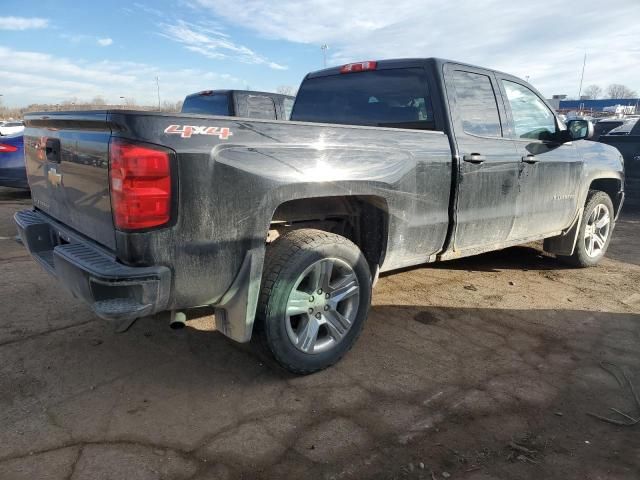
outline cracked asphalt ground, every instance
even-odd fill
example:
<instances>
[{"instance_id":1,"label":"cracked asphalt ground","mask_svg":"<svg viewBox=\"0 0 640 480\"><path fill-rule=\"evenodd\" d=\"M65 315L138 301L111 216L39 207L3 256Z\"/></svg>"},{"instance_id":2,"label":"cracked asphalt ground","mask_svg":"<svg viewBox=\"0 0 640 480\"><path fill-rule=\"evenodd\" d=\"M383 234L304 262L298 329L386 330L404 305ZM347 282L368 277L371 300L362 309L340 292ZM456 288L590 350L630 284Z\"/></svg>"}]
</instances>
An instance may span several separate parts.
<instances>
[{"instance_id":1,"label":"cracked asphalt ground","mask_svg":"<svg viewBox=\"0 0 640 480\"><path fill-rule=\"evenodd\" d=\"M212 316L195 317L182 332L169 330L166 317L142 319L121 335L58 285L13 240L12 213L31 203L26 195L0 189L0 429L0 479L197 479L256 478L594 479L640 479L640 427L618 427L587 416L587 411L610 416L612 406L638 417L630 393L598 365L607 360L625 368L640 392L640 214L627 209L615 232L609 258L595 269L570 270L531 245L381 277L368 323L356 347L334 368L305 378L288 375L214 331Z\"/></svg>"}]
</instances>

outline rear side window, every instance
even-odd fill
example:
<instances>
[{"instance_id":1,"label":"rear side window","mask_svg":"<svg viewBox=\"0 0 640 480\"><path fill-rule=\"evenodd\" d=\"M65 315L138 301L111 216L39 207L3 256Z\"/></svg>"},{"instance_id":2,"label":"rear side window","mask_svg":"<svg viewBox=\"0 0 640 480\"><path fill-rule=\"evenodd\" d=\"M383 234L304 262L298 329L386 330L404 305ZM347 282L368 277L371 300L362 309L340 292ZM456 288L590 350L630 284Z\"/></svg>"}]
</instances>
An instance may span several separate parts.
<instances>
[{"instance_id":1,"label":"rear side window","mask_svg":"<svg viewBox=\"0 0 640 480\"><path fill-rule=\"evenodd\" d=\"M418 129L435 129L432 106L428 91L424 70L419 68L377 70L311 78L304 80L297 95L290 120L328 123Z\"/></svg>"},{"instance_id":2,"label":"rear side window","mask_svg":"<svg viewBox=\"0 0 640 480\"><path fill-rule=\"evenodd\" d=\"M211 115L230 116L229 105L229 98L227 94L215 93L206 93L204 94L198 94L187 96L183 104L182 113L191 113Z\"/></svg>"},{"instance_id":3,"label":"rear side window","mask_svg":"<svg viewBox=\"0 0 640 480\"><path fill-rule=\"evenodd\" d=\"M553 140L556 132L556 126L555 117L551 111L541 99L532 91L526 87L511 81L503 80L503 84L511 109L516 135L520 138L526 139Z\"/></svg>"},{"instance_id":4,"label":"rear side window","mask_svg":"<svg viewBox=\"0 0 640 480\"><path fill-rule=\"evenodd\" d=\"M457 109L462 122L464 132L474 135L489 137L502 137L502 132L496 97L489 76L465 71L453 71L453 78Z\"/></svg>"},{"instance_id":5,"label":"rear side window","mask_svg":"<svg viewBox=\"0 0 640 480\"><path fill-rule=\"evenodd\" d=\"M238 116L259 119L267 119L271 120L276 119L276 114L275 103L271 97L260 95L240 95L238 102Z\"/></svg>"}]
</instances>

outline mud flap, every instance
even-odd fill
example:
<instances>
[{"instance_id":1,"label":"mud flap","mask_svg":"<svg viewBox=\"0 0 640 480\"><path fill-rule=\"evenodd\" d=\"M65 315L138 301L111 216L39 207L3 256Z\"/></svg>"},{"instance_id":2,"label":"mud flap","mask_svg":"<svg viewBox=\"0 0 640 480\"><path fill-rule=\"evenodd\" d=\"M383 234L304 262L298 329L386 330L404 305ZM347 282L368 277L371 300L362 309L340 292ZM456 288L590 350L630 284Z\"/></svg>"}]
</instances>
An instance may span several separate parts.
<instances>
[{"instance_id":1,"label":"mud flap","mask_svg":"<svg viewBox=\"0 0 640 480\"><path fill-rule=\"evenodd\" d=\"M573 255L583 214L585 208L581 208L569 229L557 236L544 239L543 247L544 251L558 255L567 256Z\"/></svg>"},{"instance_id":2,"label":"mud flap","mask_svg":"<svg viewBox=\"0 0 640 480\"><path fill-rule=\"evenodd\" d=\"M255 248L246 253L239 271L232 285L215 307L215 314L216 328L226 336L238 342L244 343L250 341L257 307L258 296L260 291L262 267L263 267L265 248Z\"/></svg>"}]
</instances>

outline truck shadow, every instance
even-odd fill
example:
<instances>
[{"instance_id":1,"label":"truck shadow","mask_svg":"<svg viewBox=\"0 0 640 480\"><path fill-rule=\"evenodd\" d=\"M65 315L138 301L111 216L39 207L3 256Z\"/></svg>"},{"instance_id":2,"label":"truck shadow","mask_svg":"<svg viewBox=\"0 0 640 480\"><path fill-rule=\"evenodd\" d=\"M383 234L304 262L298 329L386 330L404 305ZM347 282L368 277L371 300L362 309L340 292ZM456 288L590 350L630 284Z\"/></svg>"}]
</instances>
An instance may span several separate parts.
<instances>
[{"instance_id":1,"label":"truck shadow","mask_svg":"<svg viewBox=\"0 0 640 480\"><path fill-rule=\"evenodd\" d=\"M445 262L430 264L428 268L492 272L498 272L502 270L560 270L572 268L554 257L542 251L542 243L510 247L502 250L490 252L483 254Z\"/></svg>"}]
</instances>

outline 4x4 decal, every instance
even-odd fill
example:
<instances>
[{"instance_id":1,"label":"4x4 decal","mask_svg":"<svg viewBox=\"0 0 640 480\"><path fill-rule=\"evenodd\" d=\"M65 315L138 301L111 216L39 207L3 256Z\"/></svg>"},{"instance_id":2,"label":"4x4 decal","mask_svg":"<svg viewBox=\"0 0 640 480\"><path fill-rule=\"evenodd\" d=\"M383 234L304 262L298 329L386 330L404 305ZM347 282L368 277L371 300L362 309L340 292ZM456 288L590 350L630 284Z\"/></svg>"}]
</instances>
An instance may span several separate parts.
<instances>
[{"instance_id":1,"label":"4x4 decal","mask_svg":"<svg viewBox=\"0 0 640 480\"><path fill-rule=\"evenodd\" d=\"M192 135L206 135L217 136L222 140L226 140L233 134L228 127L212 127L202 126L180 125L169 125L164 131L165 134L177 134L184 138L191 138Z\"/></svg>"}]
</instances>

